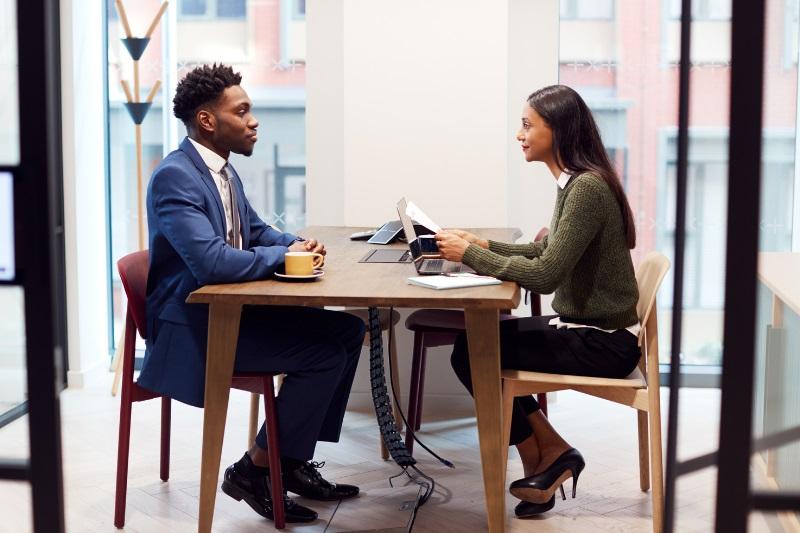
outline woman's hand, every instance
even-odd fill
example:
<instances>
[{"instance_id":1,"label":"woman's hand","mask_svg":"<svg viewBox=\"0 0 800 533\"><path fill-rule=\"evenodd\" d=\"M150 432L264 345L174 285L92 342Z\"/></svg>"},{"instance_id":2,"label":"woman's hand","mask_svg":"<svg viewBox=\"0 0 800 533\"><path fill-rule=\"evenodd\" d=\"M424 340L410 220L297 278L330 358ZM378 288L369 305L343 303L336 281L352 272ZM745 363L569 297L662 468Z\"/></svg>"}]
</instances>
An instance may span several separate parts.
<instances>
[{"instance_id":1,"label":"woman's hand","mask_svg":"<svg viewBox=\"0 0 800 533\"><path fill-rule=\"evenodd\" d=\"M463 256L465 251L471 243L452 231L447 231L435 234L435 239L441 255L446 260L457 262L462 262Z\"/></svg>"},{"instance_id":2,"label":"woman's hand","mask_svg":"<svg viewBox=\"0 0 800 533\"><path fill-rule=\"evenodd\" d=\"M480 238L474 234L467 231L462 230L458 229L447 229L442 232L445 233L452 233L465 240L471 244L475 244L485 249L489 249L488 241Z\"/></svg>"}]
</instances>

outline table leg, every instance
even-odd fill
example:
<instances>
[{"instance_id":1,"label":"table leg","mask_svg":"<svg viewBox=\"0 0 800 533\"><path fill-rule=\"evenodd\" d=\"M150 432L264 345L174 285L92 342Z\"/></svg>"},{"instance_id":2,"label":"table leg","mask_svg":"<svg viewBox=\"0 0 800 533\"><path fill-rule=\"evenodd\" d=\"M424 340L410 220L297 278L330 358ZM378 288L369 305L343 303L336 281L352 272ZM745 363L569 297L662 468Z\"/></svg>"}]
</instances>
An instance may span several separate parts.
<instances>
[{"instance_id":1,"label":"table leg","mask_svg":"<svg viewBox=\"0 0 800 533\"><path fill-rule=\"evenodd\" d=\"M507 444L502 434L502 410L499 331L499 312L495 309L466 309L465 313L470 363L477 419L489 532L504 532L505 518L505 499L503 449Z\"/></svg>"},{"instance_id":2,"label":"table leg","mask_svg":"<svg viewBox=\"0 0 800 533\"><path fill-rule=\"evenodd\" d=\"M209 306L209 325L206 370L201 475L198 533L211 533L223 440L234 360L238 339L241 308L241 304L213 303Z\"/></svg>"}]
</instances>

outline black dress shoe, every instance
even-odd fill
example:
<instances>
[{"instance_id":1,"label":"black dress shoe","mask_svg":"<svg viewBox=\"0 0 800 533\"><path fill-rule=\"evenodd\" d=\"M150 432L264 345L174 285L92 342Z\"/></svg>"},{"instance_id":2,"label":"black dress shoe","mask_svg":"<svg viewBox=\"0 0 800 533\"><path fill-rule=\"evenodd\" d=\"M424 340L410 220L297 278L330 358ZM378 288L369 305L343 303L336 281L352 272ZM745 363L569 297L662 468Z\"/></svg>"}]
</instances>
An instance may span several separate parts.
<instances>
[{"instance_id":1,"label":"black dress shoe","mask_svg":"<svg viewBox=\"0 0 800 533\"><path fill-rule=\"evenodd\" d=\"M341 500L357 496L359 492L359 487L352 485L330 483L322 477L318 469L324 466L324 463L312 462L304 462L292 471L283 470L283 483L285 489L301 496L311 499L325 501Z\"/></svg>"},{"instance_id":2,"label":"black dress shoe","mask_svg":"<svg viewBox=\"0 0 800 533\"><path fill-rule=\"evenodd\" d=\"M552 509L555 504L555 496L553 496L545 503L536 503L525 501L521 501L515 508L515 515L519 518L527 518L544 513Z\"/></svg>"},{"instance_id":3,"label":"black dress shoe","mask_svg":"<svg viewBox=\"0 0 800 533\"><path fill-rule=\"evenodd\" d=\"M269 475L264 475L253 477L249 477L241 473L236 469L236 465L232 465L226 469L222 486L222 491L237 501L243 500L258 514L270 520L274 520L273 505L269 490L270 484ZM298 504L284 494L285 522L310 522L317 519L317 513L311 509Z\"/></svg>"},{"instance_id":4,"label":"black dress shoe","mask_svg":"<svg viewBox=\"0 0 800 533\"><path fill-rule=\"evenodd\" d=\"M581 454L575 448L571 448L560 456L543 472L514 481L510 487L511 494L518 498L532 503L545 504L553 495L555 491L563 482L572 477L573 481L572 497L575 498L578 477L586 465ZM562 487L562 497L565 498Z\"/></svg>"}]
</instances>

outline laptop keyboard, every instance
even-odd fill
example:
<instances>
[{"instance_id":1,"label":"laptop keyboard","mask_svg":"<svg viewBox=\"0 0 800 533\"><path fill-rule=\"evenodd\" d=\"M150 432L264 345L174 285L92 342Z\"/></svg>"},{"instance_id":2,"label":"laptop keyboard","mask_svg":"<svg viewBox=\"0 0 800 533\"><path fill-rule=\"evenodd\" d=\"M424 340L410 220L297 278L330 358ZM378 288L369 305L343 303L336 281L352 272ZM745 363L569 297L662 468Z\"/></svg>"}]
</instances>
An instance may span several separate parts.
<instances>
[{"instance_id":1,"label":"laptop keyboard","mask_svg":"<svg viewBox=\"0 0 800 533\"><path fill-rule=\"evenodd\" d=\"M455 263L441 259L427 259L422 266L421 270L425 272L442 272L453 273L462 271L462 263Z\"/></svg>"}]
</instances>

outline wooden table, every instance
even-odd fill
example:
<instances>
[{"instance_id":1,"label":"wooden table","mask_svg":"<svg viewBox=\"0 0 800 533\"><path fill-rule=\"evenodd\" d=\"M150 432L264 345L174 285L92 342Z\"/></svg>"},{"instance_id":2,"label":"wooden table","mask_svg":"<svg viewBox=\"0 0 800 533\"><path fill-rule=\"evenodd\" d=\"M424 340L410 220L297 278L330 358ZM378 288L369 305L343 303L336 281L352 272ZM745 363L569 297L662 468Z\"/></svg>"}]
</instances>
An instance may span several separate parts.
<instances>
[{"instance_id":1,"label":"wooden table","mask_svg":"<svg viewBox=\"0 0 800 533\"><path fill-rule=\"evenodd\" d=\"M800 252L759 252L757 278L772 294L772 305L766 337L765 358L762 374L756 376L756 384L763 384L763 427L764 435L772 435L796 424L796 417L792 416L792 386L787 384L793 383L791 376L796 374L796 359L798 354L792 351L790 337L799 333L791 327L798 321L789 315L800 316L800 284L797 279L800 268ZM765 450L766 469L765 474L767 488L774 490L786 490L787 480L779 471L778 462L779 453L791 453L791 449L779 446L773 446ZM786 531L799 531L797 516L793 513L781 512L776 515Z\"/></svg>"},{"instance_id":2,"label":"wooden table","mask_svg":"<svg viewBox=\"0 0 800 533\"><path fill-rule=\"evenodd\" d=\"M505 282L500 285L438 291L407 284L407 277L416 274L411 264L357 263L373 245L348 240L348 235L362 228L328 227L310 227L299 233L324 242L328 251L324 276L313 282L293 283L270 280L233 284L204 286L190 295L186 302L209 304L209 319L198 532L210 533L212 524L231 381L242 305L347 306L464 309L476 408L489 532L504 532L505 506L505 467L503 459L507 442L502 433L501 383L499 357L499 310L516 308L520 299L520 289L514 282ZM518 229L479 229L474 231L482 237L512 242L521 235Z\"/></svg>"}]
</instances>

